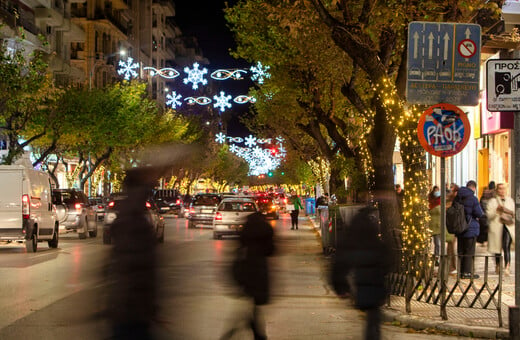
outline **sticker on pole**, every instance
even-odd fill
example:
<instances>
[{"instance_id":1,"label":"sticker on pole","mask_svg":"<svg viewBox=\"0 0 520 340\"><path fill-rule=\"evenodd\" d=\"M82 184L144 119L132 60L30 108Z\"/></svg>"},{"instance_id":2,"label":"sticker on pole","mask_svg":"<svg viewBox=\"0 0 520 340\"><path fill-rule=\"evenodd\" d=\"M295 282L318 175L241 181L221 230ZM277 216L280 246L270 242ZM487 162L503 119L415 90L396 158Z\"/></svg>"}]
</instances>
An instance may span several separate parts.
<instances>
[{"instance_id":1,"label":"sticker on pole","mask_svg":"<svg viewBox=\"0 0 520 340\"><path fill-rule=\"evenodd\" d=\"M469 121L465 113L458 107L451 104L441 103L429 107L422 115L419 120L418 127L418 134L419 142L426 151L438 157L447 157L452 156L462 151L467 144L469 140L471 132Z\"/></svg>"}]
</instances>

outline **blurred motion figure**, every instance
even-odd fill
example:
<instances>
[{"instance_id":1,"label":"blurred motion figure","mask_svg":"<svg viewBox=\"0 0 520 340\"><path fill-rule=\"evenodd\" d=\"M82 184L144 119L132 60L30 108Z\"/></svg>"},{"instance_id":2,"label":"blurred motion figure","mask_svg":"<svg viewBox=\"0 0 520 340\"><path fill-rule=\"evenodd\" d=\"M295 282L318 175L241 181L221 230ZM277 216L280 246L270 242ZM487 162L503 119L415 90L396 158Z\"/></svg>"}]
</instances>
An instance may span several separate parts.
<instances>
[{"instance_id":1,"label":"blurred motion figure","mask_svg":"<svg viewBox=\"0 0 520 340\"><path fill-rule=\"evenodd\" d=\"M255 340L267 339L263 316L259 307L268 303L270 296L270 284L268 262L267 257L272 255L274 251L273 230L270 224L266 222L265 218L261 212L256 212L248 216L247 221L240 235L240 247L232 269L233 271L232 275L236 282L241 288L244 294L253 299L253 307L251 316L248 325L252 330ZM236 323L232 328L223 335L220 339L230 339L238 329L238 325Z\"/></svg>"},{"instance_id":2,"label":"blurred motion figure","mask_svg":"<svg viewBox=\"0 0 520 340\"><path fill-rule=\"evenodd\" d=\"M388 242L388 238L382 232L376 206L368 205L359 210L348 225L343 237L338 243L336 255L332 263L331 281L335 292L341 297L353 296L356 308L366 312L365 339L376 340L381 338L380 324L381 320L381 313L380 308L385 302L388 296L388 292L385 286L385 276L390 270L393 262L391 248ZM351 281L348 277L353 277Z\"/></svg>"}]
</instances>

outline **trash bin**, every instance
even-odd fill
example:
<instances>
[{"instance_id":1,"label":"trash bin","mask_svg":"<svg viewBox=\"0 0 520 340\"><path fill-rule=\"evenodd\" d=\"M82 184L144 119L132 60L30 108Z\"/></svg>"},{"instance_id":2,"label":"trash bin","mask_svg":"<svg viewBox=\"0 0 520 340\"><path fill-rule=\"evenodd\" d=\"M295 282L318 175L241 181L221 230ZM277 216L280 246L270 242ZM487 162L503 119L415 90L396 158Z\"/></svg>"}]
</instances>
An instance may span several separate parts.
<instances>
[{"instance_id":1,"label":"trash bin","mask_svg":"<svg viewBox=\"0 0 520 340\"><path fill-rule=\"evenodd\" d=\"M346 231L352 219L364 205L350 205L346 206L334 205L327 206L319 206L320 223L323 252L326 254L334 253L337 247L338 240L341 240L345 238L344 234Z\"/></svg>"},{"instance_id":2,"label":"trash bin","mask_svg":"<svg viewBox=\"0 0 520 340\"><path fill-rule=\"evenodd\" d=\"M316 204L315 198L306 198L305 201L305 211L306 215L314 215L315 213L315 202Z\"/></svg>"}]
</instances>

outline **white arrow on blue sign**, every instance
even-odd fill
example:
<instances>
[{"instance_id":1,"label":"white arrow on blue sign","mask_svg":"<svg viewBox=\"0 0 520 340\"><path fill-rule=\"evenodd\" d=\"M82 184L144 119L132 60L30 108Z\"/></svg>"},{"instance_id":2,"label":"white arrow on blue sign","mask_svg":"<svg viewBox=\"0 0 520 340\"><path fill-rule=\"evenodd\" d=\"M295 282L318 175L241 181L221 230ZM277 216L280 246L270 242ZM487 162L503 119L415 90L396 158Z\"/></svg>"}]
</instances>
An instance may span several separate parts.
<instances>
[{"instance_id":1,"label":"white arrow on blue sign","mask_svg":"<svg viewBox=\"0 0 520 340\"><path fill-rule=\"evenodd\" d=\"M479 25L470 24L425 22L413 22L409 23L408 42L407 99L408 103L431 105L444 102L456 105L477 105L479 98L480 57L481 29Z\"/></svg>"}]
</instances>

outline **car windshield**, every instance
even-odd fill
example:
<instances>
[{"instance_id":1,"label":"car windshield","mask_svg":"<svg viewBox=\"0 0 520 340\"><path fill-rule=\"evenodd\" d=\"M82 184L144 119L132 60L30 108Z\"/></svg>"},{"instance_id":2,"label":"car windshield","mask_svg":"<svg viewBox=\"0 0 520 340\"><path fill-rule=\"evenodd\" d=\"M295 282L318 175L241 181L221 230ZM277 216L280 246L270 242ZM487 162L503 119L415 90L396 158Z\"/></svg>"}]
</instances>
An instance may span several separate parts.
<instances>
[{"instance_id":1,"label":"car windshield","mask_svg":"<svg viewBox=\"0 0 520 340\"><path fill-rule=\"evenodd\" d=\"M228 211L247 212L253 212L255 211L255 207L253 202L225 202L220 205L220 206L218 210L221 211Z\"/></svg>"},{"instance_id":2,"label":"car windshield","mask_svg":"<svg viewBox=\"0 0 520 340\"><path fill-rule=\"evenodd\" d=\"M219 200L217 196L197 196L193 202L194 207L195 206L200 205L217 205L219 202Z\"/></svg>"}]
</instances>

